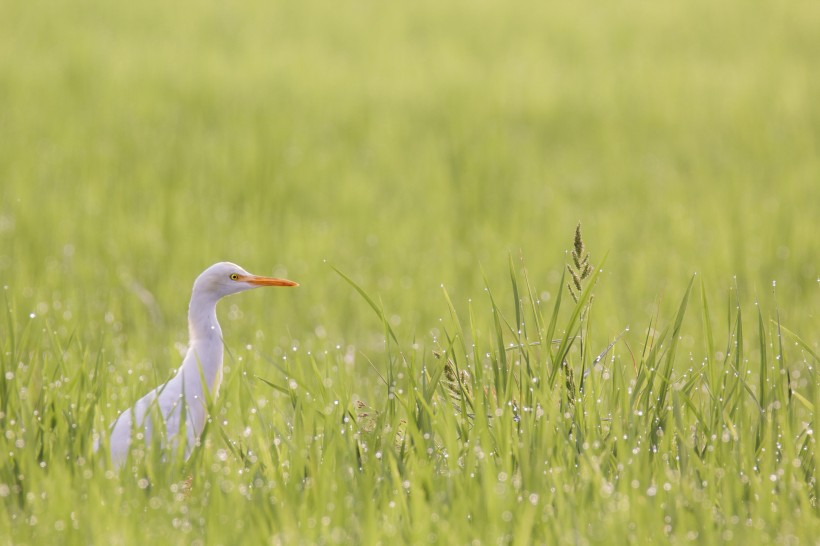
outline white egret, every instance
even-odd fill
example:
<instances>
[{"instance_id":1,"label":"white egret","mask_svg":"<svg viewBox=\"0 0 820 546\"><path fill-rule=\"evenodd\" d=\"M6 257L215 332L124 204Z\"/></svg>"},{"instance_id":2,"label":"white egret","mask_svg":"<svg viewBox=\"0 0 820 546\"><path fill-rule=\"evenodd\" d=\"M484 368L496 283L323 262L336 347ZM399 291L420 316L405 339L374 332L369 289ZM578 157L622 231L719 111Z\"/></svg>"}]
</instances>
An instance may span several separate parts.
<instances>
[{"instance_id":1,"label":"white egret","mask_svg":"<svg viewBox=\"0 0 820 546\"><path fill-rule=\"evenodd\" d=\"M164 437L170 442L170 447L178 446L180 440L184 441L186 459L202 433L207 419L207 399L216 397L223 374L223 345L222 332L216 316L216 303L224 296L259 287L270 286L299 286L294 281L253 275L237 265L227 262L219 262L206 269L194 282L188 313L189 335L189 348L175 376L139 399L133 407L121 413L111 427L109 441L111 460L117 468L126 460L133 433L143 432L146 444L150 442L152 429L160 418L165 425ZM184 415L184 425L180 422Z\"/></svg>"}]
</instances>

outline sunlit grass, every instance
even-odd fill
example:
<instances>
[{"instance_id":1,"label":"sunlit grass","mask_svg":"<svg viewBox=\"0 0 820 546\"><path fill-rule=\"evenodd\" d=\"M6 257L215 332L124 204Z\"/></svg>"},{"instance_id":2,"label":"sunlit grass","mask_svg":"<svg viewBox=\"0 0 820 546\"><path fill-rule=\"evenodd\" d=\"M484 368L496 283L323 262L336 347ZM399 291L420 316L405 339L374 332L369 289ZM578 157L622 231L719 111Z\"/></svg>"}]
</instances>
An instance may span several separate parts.
<instances>
[{"instance_id":1,"label":"sunlit grass","mask_svg":"<svg viewBox=\"0 0 820 546\"><path fill-rule=\"evenodd\" d=\"M554 543L578 539L607 542L614 537L641 542L664 539L710 543L736 539L777 542L817 536L815 409L818 402L817 356L806 343L758 307L750 320L739 305L732 302L729 338L717 340L703 286L692 278L672 319L654 318L640 347L620 342L597 353L587 345L594 314L591 292L597 271L577 299L542 303L524 270L510 269L517 300L497 302L488 288L486 302L461 317L452 306L434 349L401 339L391 329L382 306L349 279L384 323L386 351L376 356L334 348L308 352L294 345L275 356L233 349L222 396L214 404L201 447L188 462L163 455L157 446L140 447L120 474L91 450L92 431L100 432L122 404L106 385L117 373L106 369L103 354L50 331L47 320L34 317L19 325L10 309L3 350L2 417L7 425L0 449L9 456L0 469L0 489L5 507L3 523L17 542L105 540L115 544L140 540L229 542L240 532L244 540L281 543L471 542ZM693 335L699 340L685 357L679 345ZM488 329L478 317L490 313Z\"/></svg>"},{"instance_id":2,"label":"sunlit grass","mask_svg":"<svg viewBox=\"0 0 820 546\"><path fill-rule=\"evenodd\" d=\"M0 544L89 543L456 543L811 543L819 535L815 446L820 242L817 233L820 11L816 5L751 5L737 1L597 6L506 2L324 3L246 2L241 8L213 2L35 2L4 4L0 18L0 499ZM185 308L195 275L219 259L301 282L296 291L229 298L218 308L227 347L225 380L202 445L187 462L144 448L120 475L92 451L93 441L125 407L171 376L186 342ZM572 229L580 219L594 277L572 280Z\"/></svg>"}]
</instances>

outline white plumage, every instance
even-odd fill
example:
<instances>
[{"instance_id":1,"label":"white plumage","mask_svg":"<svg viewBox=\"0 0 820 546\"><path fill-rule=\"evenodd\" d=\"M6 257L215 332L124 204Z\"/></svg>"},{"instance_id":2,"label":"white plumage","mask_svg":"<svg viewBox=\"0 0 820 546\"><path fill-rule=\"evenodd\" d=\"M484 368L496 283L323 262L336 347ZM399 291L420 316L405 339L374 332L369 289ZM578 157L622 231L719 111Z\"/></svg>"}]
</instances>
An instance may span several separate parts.
<instances>
[{"instance_id":1,"label":"white plumage","mask_svg":"<svg viewBox=\"0 0 820 546\"><path fill-rule=\"evenodd\" d=\"M224 296L263 286L299 286L294 281L253 275L237 265L227 262L220 262L206 269L194 282L188 313L189 333L189 347L182 363L174 377L139 399L133 407L123 412L112 425L109 440L111 461L118 468L126 459L133 434L143 430L146 444L151 442L152 428L161 418L165 425L165 437L171 442L170 447L176 447L181 439L185 442L185 453L186 459L203 430L207 417L207 400L205 388L212 398L216 397L222 377L223 365L223 345L222 332L216 316L216 303ZM184 441L181 433L183 412L184 416Z\"/></svg>"}]
</instances>

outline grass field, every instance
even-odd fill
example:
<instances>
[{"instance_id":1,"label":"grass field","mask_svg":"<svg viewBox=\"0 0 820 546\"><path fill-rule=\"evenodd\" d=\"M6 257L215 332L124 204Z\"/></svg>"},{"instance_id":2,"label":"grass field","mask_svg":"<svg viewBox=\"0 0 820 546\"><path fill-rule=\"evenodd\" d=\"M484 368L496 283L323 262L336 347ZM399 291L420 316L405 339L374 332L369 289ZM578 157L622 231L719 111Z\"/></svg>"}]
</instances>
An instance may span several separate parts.
<instances>
[{"instance_id":1,"label":"grass field","mask_svg":"<svg viewBox=\"0 0 820 546\"><path fill-rule=\"evenodd\" d=\"M0 544L386 544L611 544L682 543L820 544L816 441L820 339L820 102L820 5L726 1L597 5L497 1L457 2L142 2L38 1L0 3L0 365ZM225 380L201 446L188 462L163 460L158 450L141 450L120 474L92 451L92 441L123 409L174 372L187 339L185 312L194 277L221 259L302 283L297 290L256 291L224 300L219 309L227 347ZM567 287L574 230L580 220L593 269L574 301Z\"/></svg>"}]
</instances>

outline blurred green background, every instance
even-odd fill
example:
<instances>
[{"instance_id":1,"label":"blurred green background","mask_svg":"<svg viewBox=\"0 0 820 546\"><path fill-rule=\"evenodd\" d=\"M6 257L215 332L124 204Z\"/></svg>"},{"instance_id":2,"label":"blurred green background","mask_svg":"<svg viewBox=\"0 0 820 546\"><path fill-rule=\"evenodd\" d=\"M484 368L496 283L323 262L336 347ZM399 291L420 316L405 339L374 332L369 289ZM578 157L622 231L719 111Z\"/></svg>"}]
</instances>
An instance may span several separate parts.
<instances>
[{"instance_id":1,"label":"blurred green background","mask_svg":"<svg viewBox=\"0 0 820 546\"><path fill-rule=\"evenodd\" d=\"M285 275L303 284L298 290L233 298L220 313L241 319L226 329L227 342L244 343L257 330L272 344L379 346L383 329L362 300L328 266L333 263L382 301L399 335L427 342L446 309L440 286L446 286L458 308L483 299L484 274L495 292L508 290L508 255L522 257L542 299L554 298L575 225L580 220L594 264L610 253L596 297L596 331L605 341L627 325L646 326L656 307L673 308L694 271L702 275L712 297L723 302L735 285L746 302L759 297L772 309L772 280L784 323L817 347L820 183L820 4L707 1L669 3L431 2L124 2L38 1L2 3L0 19L0 278L17 317L34 313L98 346L113 338L122 358L175 367L169 348L187 338L184 318L191 282L208 264L233 260L255 273Z\"/></svg>"}]
</instances>

